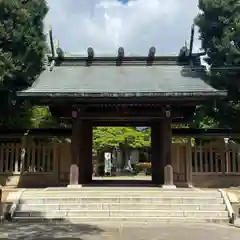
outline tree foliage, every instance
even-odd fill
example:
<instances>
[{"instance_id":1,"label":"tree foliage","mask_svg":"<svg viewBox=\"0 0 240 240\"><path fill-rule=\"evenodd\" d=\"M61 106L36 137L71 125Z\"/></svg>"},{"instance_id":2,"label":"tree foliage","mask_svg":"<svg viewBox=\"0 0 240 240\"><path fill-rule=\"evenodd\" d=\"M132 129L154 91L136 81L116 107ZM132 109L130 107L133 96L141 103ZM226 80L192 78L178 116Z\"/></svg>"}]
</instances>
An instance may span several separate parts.
<instances>
[{"instance_id":1,"label":"tree foliage","mask_svg":"<svg viewBox=\"0 0 240 240\"><path fill-rule=\"evenodd\" d=\"M98 151L110 149L115 147L136 148L146 147L150 147L151 143L151 128L147 127L146 128L124 127L96 127L93 131L93 148ZM174 137L172 142L184 142L187 140L186 139L179 137ZM187 125L179 124L175 124L171 126L173 127L171 128L185 128L189 127Z\"/></svg>"},{"instance_id":2,"label":"tree foliage","mask_svg":"<svg viewBox=\"0 0 240 240\"><path fill-rule=\"evenodd\" d=\"M198 109L196 113L196 118L199 126L210 127L208 126L217 127L215 126L226 127L239 128L238 120L240 117L240 106L239 102L240 78L240 4L239 0L199 0L199 8L201 12L196 19L196 23L199 27L200 31L200 38L202 41L202 48L206 51L208 56L206 60L210 67L209 83L218 89L224 89L228 91L228 98L225 100L218 101L213 105L205 105ZM205 120L200 123L201 119Z\"/></svg>"},{"instance_id":3,"label":"tree foliage","mask_svg":"<svg viewBox=\"0 0 240 240\"><path fill-rule=\"evenodd\" d=\"M133 127L96 127L93 131L93 138L94 146L93 146L95 150L103 150L108 148L119 147L125 147L136 148L150 145L150 131L148 128L145 130L139 130Z\"/></svg>"},{"instance_id":4,"label":"tree foliage","mask_svg":"<svg viewBox=\"0 0 240 240\"><path fill-rule=\"evenodd\" d=\"M2 128L20 129L41 128L47 128L59 126L58 122L51 114L48 107L44 106L34 106L22 105L21 108L11 110L11 114L10 114L1 119L0 126Z\"/></svg>"},{"instance_id":5,"label":"tree foliage","mask_svg":"<svg viewBox=\"0 0 240 240\"><path fill-rule=\"evenodd\" d=\"M26 88L32 84L38 74L39 75L43 68L43 61L46 49L46 43L43 28L43 20L48 10L45 0L33 0L29 1L19 0L0 0L0 93L1 97L0 106L0 118L2 125L6 125L9 120L13 120L13 116L17 118L15 120L20 126L22 121L18 121L18 116L25 115L25 122L27 117L32 112L24 106L16 106L13 112L9 107L9 100L15 91Z\"/></svg>"},{"instance_id":6,"label":"tree foliage","mask_svg":"<svg viewBox=\"0 0 240 240\"><path fill-rule=\"evenodd\" d=\"M46 48L45 36L43 30L43 20L48 10L45 0L34 0L30 1L14 0L1 0L0 3L0 72L1 86L10 90L16 90L27 87L32 84L35 78L42 70L44 55Z\"/></svg>"}]
</instances>

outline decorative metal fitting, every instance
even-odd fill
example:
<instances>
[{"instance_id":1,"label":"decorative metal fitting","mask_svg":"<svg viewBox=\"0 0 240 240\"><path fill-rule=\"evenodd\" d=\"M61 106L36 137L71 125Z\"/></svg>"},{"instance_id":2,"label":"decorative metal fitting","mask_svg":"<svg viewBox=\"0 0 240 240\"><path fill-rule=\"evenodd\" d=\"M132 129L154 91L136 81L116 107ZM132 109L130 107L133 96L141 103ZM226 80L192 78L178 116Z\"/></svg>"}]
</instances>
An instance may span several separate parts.
<instances>
[{"instance_id":1,"label":"decorative metal fitting","mask_svg":"<svg viewBox=\"0 0 240 240\"><path fill-rule=\"evenodd\" d=\"M12 101L12 105L15 106L16 104L16 99L13 99Z\"/></svg>"},{"instance_id":2,"label":"decorative metal fitting","mask_svg":"<svg viewBox=\"0 0 240 240\"><path fill-rule=\"evenodd\" d=\"M171 117L171 111L170 110L166 110L165 113L167 118Z\"/></svg>"},{"instance_id":3,"label":"decorative metal fitting","mask_svg":"<svg viewBox=\"0 0 240 240\"><path fill-rule=\"evenodd\" d=\"M168 119L169 118L171 117L171 107L170 106L166 106L165 111L165 115Z\"/></svg>"},{"instance_id":4,"label":"decorative metal fitting","mask_svg":"<svg viewBox=\"0 0 240 240\"><path fill-rule=\"evenodd\" d=\"M72 116L73 118L77 118L78 114L78 111L77 110L73 110L72 112Z\"/></svg>"},{"instance_id":5,"label":"decorative metal fitting","mask_svg":"<svg viewBox=\"0 0 240 240\"><path fill-rule=\"evenodd\" d=\"M229 140L230 139L225 137L224 140L225 144L228 144Z\"/></svg>"}]
</instances>

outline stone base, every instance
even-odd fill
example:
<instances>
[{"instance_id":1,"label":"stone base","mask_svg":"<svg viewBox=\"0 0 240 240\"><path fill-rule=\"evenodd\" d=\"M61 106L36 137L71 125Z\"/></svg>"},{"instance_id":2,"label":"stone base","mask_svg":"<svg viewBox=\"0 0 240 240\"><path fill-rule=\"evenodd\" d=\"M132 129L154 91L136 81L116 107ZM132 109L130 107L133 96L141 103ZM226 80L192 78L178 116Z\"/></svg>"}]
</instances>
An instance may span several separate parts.
<instances>
[{"instance_id":1,"label":"stone base","mask_svg":"<svg viewBox=\"0 0 240 240\"><path fill-rule=\"evenodd\" d=\"M165 189L176 189L176 186L174 185L162 185L162 188Z\"/></svg>"},{"instance_id":2,"label":"stone base","mask_svg":"<svg viewBox=\"0 0 240 240\"><path fill-rule=\"evenodd\" d=\"M78 189L84 187L80 184L70 184L66 186L69 188L77 188Z\"/></svg>"},{"instance_id":3,"label":"stone base","mask_svg":"<svg viewBox=\"0 0 240 240\"><path fill-rule=\"evenodd\" d=\"M186 182L180 182L182 183L178 183L177 186L180 187L186 188L195 189L195 187L193 185Z\"/></svg>"}]
</instances>

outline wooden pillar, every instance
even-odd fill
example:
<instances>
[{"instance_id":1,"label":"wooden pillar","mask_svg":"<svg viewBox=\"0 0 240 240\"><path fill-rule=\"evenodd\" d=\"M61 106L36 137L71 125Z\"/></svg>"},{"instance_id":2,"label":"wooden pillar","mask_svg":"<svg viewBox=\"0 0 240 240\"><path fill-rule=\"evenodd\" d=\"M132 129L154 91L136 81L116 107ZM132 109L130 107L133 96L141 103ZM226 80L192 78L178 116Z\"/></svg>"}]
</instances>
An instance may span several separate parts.
<instances>
[{"instance_id":1,"label":"wooden pillar","mask_svg":"<svg viewBox=\"0 0 240 240\"><path fill-rule=\"evenodd\" d=\"M229 173L230 169L230 162L229 162L230 160L229 155L229 151L228 146L229 138L224 138L225 148L225 161L224 159L225 165L225 174Z\"/></svg>"},{"instance_id":2,"label":"wooden pillar","mask_svg":"<svg viewBox=\"0 0 240 240\"><path fill-rule=\"evenodd\" d=\"M163 185L164 183L164 171L163 152L163 140L162 131L161 122L157 122L159 123L153 123L151 126L151 160L152 178L152 182L157 185Z\"/></svg>"},{"instance_id":3,"label":"wooden pillar","mask_svg":"<svg viewBox=\"0 0 240 240\"><path fill-rule=\"evenodd\" d=\"M89 120L82 120L82 130L80 138L81 136L80 156L80 160L82 164L82 166L84 167L80 168L80 176L82 176L82 183L87 183L92 181L92 176L93 172L92 165L92 122Z\"/></svg>"},{"instance_id":4,"label":"wooden pillar","mask_svg":"<svg viewBox=\"0 0 240 240\"><path fill-rule=\"evenodd\" d=\"M79 114L78 110L72 112L73 121L72 124L72 129L71 152L71 156L72 154L70 170L69 187L74 186L80 186L87 183L92 180L92 123L87 120L81 120Z\"/></svg>"},{"instance_id":5,"label":"wooden pillar","mask_svg":"<svg viewBox=\"0 0 240 240\"><path fill-rule=\"evenodd\" d=\"M186 157L185 174L185 178L187 185L187 186L192 187L192 146L191 139L189 136L186 148Z\"/></svg>"},{"instance_id":6,"label":"wooden pillar","mask_svg":"<svg viewBox=\"0 0 240 240\"><path fill-rule=\"evenodd\" d=\"M172 122L171 115L171 110L166 109L165 114L165 116L162 122L163 140L163 160L165 164L164 169L164 183L163 188L176 188L176 186L174 184L173 173L172 154L172 131L171 126Z\"/></svg>"},{"instance_id":7,"label":"wooden pillar","mask_svg":"<svg viewBox=\"0 0 240 240\"><path fill-rule=\"evenodd\" d=\"M21 146L20 161L21 159L20 166L20 170L21 174L24 172L27 166L26 165L26 149L28 130L24 135L21 140ZM2 173L3 172L2 165L0 168L0 172Z\"/></svg>"},{"instance_id":8,"label":"wooden pillar","mask_svg":"<svg viewBox=\"0 0 240 240\"><path fill-rule=\"evenodd\" d=\"M225 175L229 172L229 159L228 144L229 139L228 138L224 138L223 141L224 146L223 146L222 150L222 154L221 165L222 174Z\"/></svg>"},{"instance_id":9,"label":"wooden pillar","mask_svg":"<svg viewBox=\"0 0 240 240\"><path fill-rule=\"evenodd\" d=\"M81 123L77 117L77 111L75 112L73 112L72 131L71 144L71 160L70 171L69 182L69 186L75 186L79 184L79 158L80 154L79 149L80 139L80 135Z\"/></svg>"}]
</instances>

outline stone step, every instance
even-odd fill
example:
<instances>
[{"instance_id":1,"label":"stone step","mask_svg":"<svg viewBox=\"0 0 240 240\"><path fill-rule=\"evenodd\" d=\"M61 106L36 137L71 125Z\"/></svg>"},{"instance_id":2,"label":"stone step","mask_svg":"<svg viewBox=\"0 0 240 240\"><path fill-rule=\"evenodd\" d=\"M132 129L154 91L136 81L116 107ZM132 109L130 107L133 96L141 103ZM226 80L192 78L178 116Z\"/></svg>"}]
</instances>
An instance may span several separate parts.
<instances>
[{"instance_id":1,"label":"stone step","mask_svg":"<svg viewBox=\"0 0 240 240\"><path fill-rule=\"evenodd\" d=\"M223 199L219 197L220 198L206 197L174 197L132 197L98 197L73 197L67 196L59 198L60 197L55 197L51 196L47 197L25 197L23 195L19 201L20 204L44 204L42 203L49 204L57 203L61 204L65 204L70 203L68 204L83 203L141 203L156 204L154 203L162 204L166 203L171 204L219 204L223 203Z\"/></svg>"},{"instance_id":2,"label":"stone step","mask_svg":"<svg viewBox=\"0 0 240 240\"><path fill-rule=\"evenodd\" d=\"M204 218L213 217L211 218L220 217L228 217L228 213L225 211L188 211L176 210L172 211L166 210L152 210L154 211L146 210L140 210L136 211L132 210L79 210L52 210L47 212L27 211L16 211L14 215L17 217L41 217L51 219L57 218L60 219L76 218L83 217L127 217L125 218L132 217L200 217Z\"/></svg>"},{"instance_id":3,"label":"stone step","mask_svg":"<svg viewBox=\"0 0 240 240\"><path fill-rule=\"evenodd\" d=\"M136 204L128 203L120 203L122 204L116 203L84 203L80 204L21 204L17 206L17 211L38 211L61 210L70 210L74 209L89 210L126 210L133 210L138 211L139 209L144 210L200 210L212 210L216 211L217 210L221 211L226 209L226 206L223 204L200 205L198 204L161 204L155 203L157 204L152 204L134 203Z\"/></svg>"},{"instance_id":4,"label":"stone step","mask_svg":"<svg viewBox=\"0 0 240 240\"><path fill-rule=\"evenodd\" d=\"M87 191L77 190L75 191L31 191L27 191L23 193L23 196L66 196L64 195L73 196L130 196L128 195L135 196L207 196L220 197L221 193L217 191L210 192L206 191L207 192L197 191L132 191L134 192L128 191Z\"/></svg>"},{"instance_id":5,"label":"stone step","mask_svg":"<svg viewBox=\"0 0 240 240\"><path fill-rule=\"evenodd\" d=\"M101 223L102 224L110 224L114 223L119 225L124 222L125 223L132 223L136 224L145 223L163 223L161 222L168 223L177 223L175 222L187 223L229 223L229 219L225 217L214 217L216 218L208 217L203 218L201 217L146 217L95 217L80 217L76 218L69 218L65 220L55 219L47 219L54 223L69 224L69 223L73 224L77 224L82 223L92 225ZM47 218L39 217L15 217L14 216L13 221L28 223L34 223L32 222L40 223L46 219Z\"/></svg>"},{"instance_id":6,"label":"stone step","mask_svg":"<svg viewBox=\"0 0 240 240\"><path fill-rule=\"evenodd\" d=\"M206 189L186 188L180 188L170 189L158 187L117 187L113 186L115 187L70 187L65 188L67 187L60 188L62 187L56 188L41 188L37 189L35 188L29 189L25 189L25 192L43 192L41 191L48 192L72 192L76 191L87 192L97 192L95 191L102 192L130 192L128 191L135 192L171 192L186 192L184 193L198 192L213 193L219 191L216 189Z\"/></svg>"},{"instance_id":7,"label":"stone step","mask_svg":"<svg viewBox=\"0 0 240 240\"><path fill-rule=\"evenodd\" d=\"M42 221L46 219L53 221L59 220L69 222L110 222L140 222L172 222L186 221L201 222L228 222L229 219L227 210L220 192L216 190L205 191L193 189L181 189L167 190L159 188L128 188L130 187L118 188L103 187L93 188L84 187L75 189L67 188L29 189L25 190L21 196L14 215L14 220L21 221Z\"/></svg>"},{"instance_id":8,"label":"stone step","mask_svg":"<svg viewBox=\"0 0 240 240\"><path fill-rule=\"evenodd\" d=\"M63 192L79 190L84 191L127 191L136 192L141 191L141 192L145 191L149 191L176 192L197 192L195 191L204 192L215 192L218 190L214 189L208 189L188 188L184 188L168 189L155 186L154 187L148 186L147 187L143 185L138 187L136 186L101 186L97 185L99 186L94 186L74 187L66 187L58 187L38 188L32 188L27 189L28 192L45 191L50 191L54 192L61 191Z\"/></svg>"},{"instance_id":9,"label":"stone step","mask_svg":"<svg viewBox=\"0 0 240 240\"><path fill-rule=\"evenodd\" d=\"M215 195L195 194L188 195L172 194L129 194L131 193L125 194L100 194L96 193L92 194L80 193L76 193L74 194L30 194L24 194L23 193L22 198L46 198L53 197L64 198L67 196L71 196L71 198L88 198L95 197L113 197L117 198L122 197L133 197L137 198L138 197L142 197L146 198L148 197L152 197L156 198L157 196L158 198L165 197L163 198L169 197L167 198L176 197L183 197L181 198L188 197L200 197L217 198L221 198L221 195Z\"/></svg>"}]
</instances>

